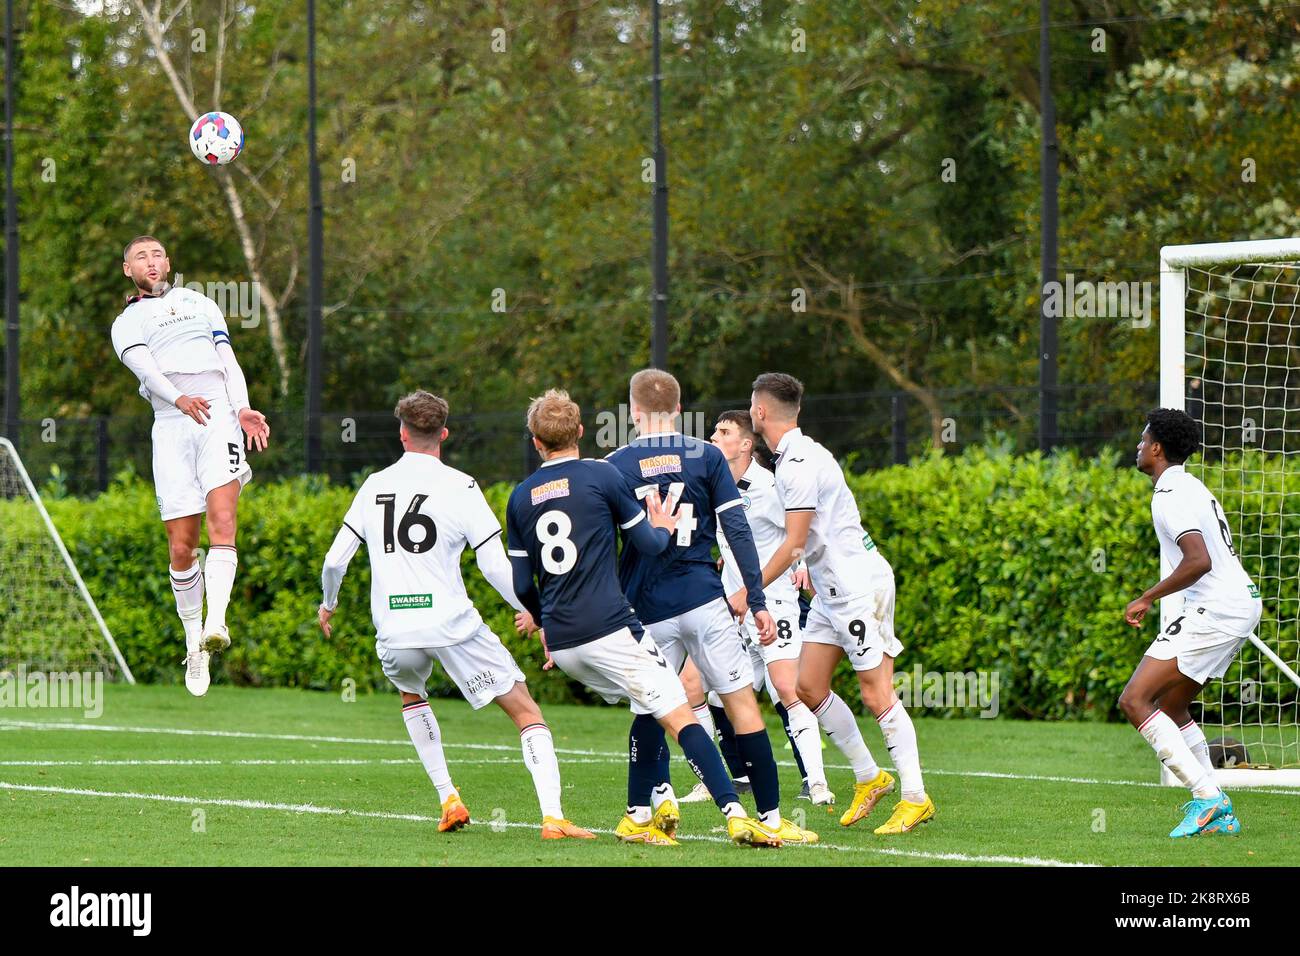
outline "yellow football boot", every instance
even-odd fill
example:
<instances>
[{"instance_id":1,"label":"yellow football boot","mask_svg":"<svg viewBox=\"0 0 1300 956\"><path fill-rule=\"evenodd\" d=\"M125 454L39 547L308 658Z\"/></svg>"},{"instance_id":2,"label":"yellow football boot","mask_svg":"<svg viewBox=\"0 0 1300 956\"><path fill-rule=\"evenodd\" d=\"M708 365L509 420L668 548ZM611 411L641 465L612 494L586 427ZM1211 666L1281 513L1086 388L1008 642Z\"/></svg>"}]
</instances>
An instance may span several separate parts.
<instances>
[{"instance_id":1,"label":"yellow football boot","mask_svg":"<svg viewBox=\"0 0 1300 956\"><path fill-rule=\"evenodd\" d=\"M734 816L727 819L727 830L732 841L739 845L745 845L759 847L782 847L782 840L777 834L765 827L756 820L746 817Z\"/></svg>"},{"instance_id":2,"label":"yellow football boot","mask_svg":"<svg viewBox=\"0 0 1300 956\"><path fill-rule=\"evenodd\" d=\"M855 786L854 795L850 805L840 818L840 824L846 827L850 826L867 816L882 797L894 790L895 778L886 771L881 770L873 780L857 783Z\"/></svg>"},{"instance_id":3,"label":"yellow football boot","mask_svg":"<svg viewBox=\"0 0 1300 956\"><path fill-rule=\"evenodd\" d=\"M899 834L910 832L918 826L929 821L935 816L936 808L928 794L923 804L901 799L896 806L893 813L887 822L873 831L879 835Z\"/></svg>"},{"instance_id":4,"label":"yellow football boot","mask_svg":"<svg viewBox=\"0 0 1300 956\"><path fill-rule=\"evenodd\" d=\"M587 839L596 839L596 835L585 829L577 826L567 819L544 816L541 833L542 840L570 838Z\"/></svg>"},{"instance_id":5,"label":"yellow football boot","mask_svg":"<svg viewBox=\"0 0 1300 956\"><path fill-rule=\"evenodd\" d=\"M654 825L653 820L645 824L638 824L629 816L625 815L616 827L615 834L616 838L624 842L645 844L659 846L679 846L677 841Z\"/></svg>"},{"instance_id":6,"label":"yellow football boot","mask_svg":"<svg viewBox=\"0 0 1300 956\"><path fill-rule=\"evenodd\" d=\"M775 829L764 827L768 832L777 836L783 844L797 844L810 845L819 842L818 834L810 830L803 829L788 819L782 818L779 827Z\"/></svg>"},{"instance_id":7,"label":"yellow football boot","mask_svg":"<svg viewBox=\"0 0 1300 956\"><path fill-rule=\"evenodd\" d=\"M666 799L655 808L652 820L652 825L670 837L674 837L680 822L680 812L677 802L672 799Z\"/></svg>"},{"instance_id":8,"label":"yellow football boot","mask_svg":"<svg viewBox=\"0 0 1300 956\"><path fill-rule=\"evenodd\" d=\"M442 805L442 814L437 828L439 832L450 832L460 829L470 822L469 811L458 794L452 794Z\"/></svg>"}]
</instances>

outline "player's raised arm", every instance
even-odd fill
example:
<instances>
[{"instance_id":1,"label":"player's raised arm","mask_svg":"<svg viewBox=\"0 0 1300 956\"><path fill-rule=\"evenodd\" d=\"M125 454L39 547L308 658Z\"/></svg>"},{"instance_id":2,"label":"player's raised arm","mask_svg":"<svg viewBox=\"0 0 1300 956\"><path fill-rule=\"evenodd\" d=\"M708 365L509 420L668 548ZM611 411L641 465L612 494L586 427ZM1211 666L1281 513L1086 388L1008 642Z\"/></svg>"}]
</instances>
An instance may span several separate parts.
<instances>
[{"instance_id":1,"label":"player's raised arm","mask_svg":"<svg viewBox=\"0 0 1300 956\"><path fill-rule=\"evenodd\" d=\"M322 630L328 638L331 633L330 620L337 606L340 587L351 560L363 541L360 503L362 491L359 491L324 560L322 572L323 599L318 611L318 620Z\"/></svg>"},{"instance_id":2,"label":"player's raised arm","mask_svg":"<svg viewBox=\"0 0 1300 956\"><path fill-rule=\"evenodd\" d=\"M250 407L246 378L236 358L230 339L225 319L214 307L210 319L215 346L224 368L227 395L247 436L247 446L250 450L255 447L260 451L265 450L271 432L264 414Z\"/></svg>"}]
</instances>

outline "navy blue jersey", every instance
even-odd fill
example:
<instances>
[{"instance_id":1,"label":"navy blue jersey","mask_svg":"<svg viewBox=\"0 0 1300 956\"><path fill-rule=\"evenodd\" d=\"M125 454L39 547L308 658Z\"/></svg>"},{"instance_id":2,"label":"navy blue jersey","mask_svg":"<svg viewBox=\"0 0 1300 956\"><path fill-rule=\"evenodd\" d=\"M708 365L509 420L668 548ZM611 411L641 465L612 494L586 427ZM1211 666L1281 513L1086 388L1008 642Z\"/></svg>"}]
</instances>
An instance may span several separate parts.
<instances>
[{"instance_id":1,"label":"navy blue jersey","mask_svg":"<svg viewBox=\"0 0 1300 956\"><path fill-rule=\"evenodd\" d=\"M624 548L618 577L640 620L647 625L671 618L726 596L713 554L719 521L735 556L747 591L748 606L753 613L765 609L759 560L739 493L724 456L713 444L676 432L640 436L605 459L616 466L641 497L654 489L663 497L671 496L677 501L678 527L670 546L659 555L649 556L633 548Z\"/></svg>"},{"instance_id":2,"label":"navy blue jersey","mask_svg":"<svg viewBox=\"0 0 1300 956\"><path fill-rule=\"evenodd\" d=\"M639 638L641 627L619 584L616 567L617 527L640 547L661 551L668 543L668 532L651 528L641 504L616 468L603 461L570 457L550 460L513 490L507 508L507 536L516 594L545 632L547 646L553 650L584 644L628 626Z\"/></svg>"}]
</instances>

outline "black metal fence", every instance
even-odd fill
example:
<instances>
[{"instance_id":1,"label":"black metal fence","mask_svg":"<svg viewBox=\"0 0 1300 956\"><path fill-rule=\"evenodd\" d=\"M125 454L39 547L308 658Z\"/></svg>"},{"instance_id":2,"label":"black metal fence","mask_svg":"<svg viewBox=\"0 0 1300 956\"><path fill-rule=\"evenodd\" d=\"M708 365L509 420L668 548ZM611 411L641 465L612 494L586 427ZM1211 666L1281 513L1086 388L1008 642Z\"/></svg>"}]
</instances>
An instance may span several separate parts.
<instances>
[{"instance_id":1,"label":"black metal fence","mask_svg":"<svg viewBox=\"0 0 1300 956\"><path fill-rule=\"evenodd\" d=\"M806 397L800 425L859 471L900 463L936 444L951 453L970 445L995 440L1019 452L1037 447L1039 390L1031 385L935 390L933 409L905 391L879 391ZM152 414L21 421L16 442L33 481L53 494L91 495L104 489L121 470L128 467L147 479L152 473ZM1118 385L1061 386L1058 390L1059 446L1092 455L1105 446L1126 447L1136 442L1145 411L1155 403L1158 388L1153 382ZM528 439L522 410L452 414L443 460L487 483L520 479L538 465ZM358 473L385 466L402 453L392 411L330 411L320 415L323 473L336 481L349 481ZM302 409L266 412L273 431L268 451L250 454L256 477L263 479L298 475L305 471L306 416ZM633 434L626 408L586 410L583 454L599 457L628 440ZM707 439L721 410L748 407L748 396L694 403L684 410L683 431Z\"/></svg>"}]
</instances>

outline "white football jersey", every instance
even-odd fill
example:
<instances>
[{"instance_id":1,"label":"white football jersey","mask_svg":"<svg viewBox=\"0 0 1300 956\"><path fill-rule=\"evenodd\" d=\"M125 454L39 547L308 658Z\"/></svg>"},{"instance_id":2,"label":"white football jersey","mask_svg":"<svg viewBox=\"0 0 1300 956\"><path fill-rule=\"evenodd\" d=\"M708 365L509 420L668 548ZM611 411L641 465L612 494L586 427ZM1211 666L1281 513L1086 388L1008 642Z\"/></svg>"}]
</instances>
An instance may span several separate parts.
<instances>
[{"instance_id":1,"label":"white football jersey","mask_svg":"<svg viewBox=\"0 0 1300 956\"><path fill-rule=\"evenodd\" d=\"M1163 563L1174 569L1184 559L1178 540L1190 532L1200 532L1212 564L1211 570L1183 591L1184 614L1201 614L1210 626L1236 633L1249 633L1259 615L1259 590L1241 565L1232 542L1232 534L1220 503L1204 484L1181 465L1167 467L1154 486L1151 508L1154 525L1160 544Z\"/></svg>"},{"instance_id":2,"label":"white football jersey","mask_svg":"<svg viewBox=\"0 0 1300 956\"><path fill-rule=\"evenodd\" d=\"M836 459L825 447L795 428L788 432L778 445L775 478L776 487L785 511L814 511L804 557L814 589L824 603L834 604L873 594L883 580L892 578L892 570L862 525L857 505Z\"/></svg>"},{"instance_id":3,"label":"white football jersey","mask_svg":"<svg viewBox=\"0 0 1300 956\"><path fill-rule=\"evenodd\" d=\"M785 539L785 512L777 492L774 474L753 460L737 485L759 558L760 567L764 567ZM722 573L724 587L728 595L734 594L744 586L739 569L720 524L717 530L717 540L724 563ZM788 572L778 577L776 581L764 588L764 596L771 600L787 600L793 604L797 603L798 596Z\"/></svg>"},{"instance_id":4,"label":"white football jersey","mask_svg":"<svg viewBox=\"0 0 1300 956\"><path fill-rule=\"evenodd\" d=\"M216 372L224 383L225 367L215 347L219 341L230 342L225 318L217 304L201 292L177 286L161 297L143 296L134 297L114 321L111 334L115 351L120 360L129 349L146 346L162 372L174 381L177 376ZM140 394L160 411L169 408L165 403L155 402L146 387L141 385ZM223 390L217 397L225 398Z\"/></svg>"},{"instance_id":5,"label":"white football jersey","mask_svg":"<svg viewBox=\"0 0 1300 956\"><path fill-rule=\"evenodd\" d=\"M461 574L461 554L467 545L476 549L502 532L500 524L477 483L466 474L443 464L436 456L408 451L393 465L369 476L363 483L345 517L344 524L367 545L371 570L371 604L373 621L379 642L391 647L439 647L453 645L473 636L484 622L467 594Z\"/></svg>"}]
</instances>

